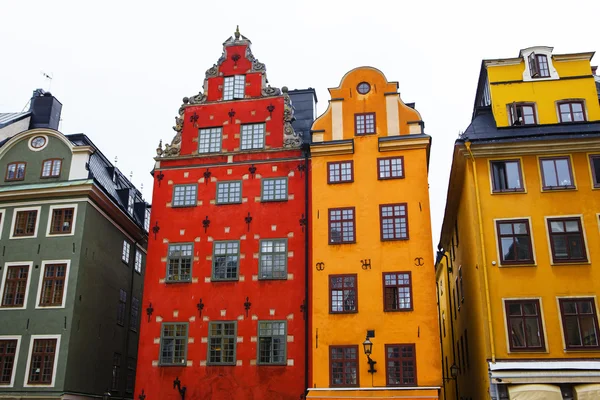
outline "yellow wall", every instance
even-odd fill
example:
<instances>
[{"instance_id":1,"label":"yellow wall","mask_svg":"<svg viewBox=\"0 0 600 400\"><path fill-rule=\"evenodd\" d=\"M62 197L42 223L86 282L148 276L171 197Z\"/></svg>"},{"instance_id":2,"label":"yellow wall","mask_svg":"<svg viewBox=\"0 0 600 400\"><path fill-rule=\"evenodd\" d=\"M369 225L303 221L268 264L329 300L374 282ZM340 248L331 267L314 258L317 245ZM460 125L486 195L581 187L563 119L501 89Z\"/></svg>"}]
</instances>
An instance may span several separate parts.
<instances>
[{"instance_id":1,"label":"yellow wall","mask_svg":"<svg viewBox=\"0 0 600 400\"><path fill-rule=\"evenodd\" d=\"M417 121L421 118L416 111L404 105L395 94L398 109L400 133L408 139L404 148L383 152L379 152L378 137L387 136L386 92L397 93L396 83L388 83L382 73L372 68L358 68L345 75L339 88L330 89L333 99L342 98L343 139L354 139L354 153L321 155L312 145L312 263L325 262L325 270L312 273L312 384L320 388L329 386L329 345L342 345L353 344L359 346L359 382L361 387L386 386L384 344L416 344L417 386L441 386L440 346L436 307L435 280L433 264L427 177L427 155L430 141L417 145L410 139L408 121ZM382 275L383 271L411 271L412 277L414 311L400 312L383 312L383 298ZM358 313L335 315L329 313L329 299L328 276L335 274L358 274ZM407 203L408 214L409 240L380 242L379 204ZM328 208L356 207L356 244L328 245ZM405 179L377 180L377 158L404 155ZM354 183L327 185L327 162L353 159ZM354 136L354 113L376 112L377 135ZM335 123L331 107L314 122L313 129L326 142L332 140L332 127ZM372 383L362 345L368 329L375 329L372 358L378 362ZM371 83L371 92L364 96L357 93L355 88L362 80ZM362 270L360 259L371 259L371 270ZM423 257L424 266L415 266L416 257Z\"/></svg>"}]
</instances>

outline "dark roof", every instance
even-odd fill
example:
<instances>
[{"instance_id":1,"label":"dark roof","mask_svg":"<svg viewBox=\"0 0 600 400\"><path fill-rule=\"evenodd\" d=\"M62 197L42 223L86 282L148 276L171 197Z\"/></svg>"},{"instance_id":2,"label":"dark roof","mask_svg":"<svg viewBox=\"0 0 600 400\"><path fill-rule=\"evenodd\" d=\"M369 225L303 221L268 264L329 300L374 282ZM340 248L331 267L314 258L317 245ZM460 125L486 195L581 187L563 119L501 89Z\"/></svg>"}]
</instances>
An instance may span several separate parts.
<instances>
[{"instance_id":1,"label":"dark roof","mask_svg":"<svg viewBox=\"0 0 600 400\"><path fill-rule=\"evenodd\" d=\"M598 95L599 101L600 99L600 76L594 76L595 80L596 87Z\"/></svg>"},{"instance_id":2,"label":"dark roof","mask_svg":"<svg viewBox=\"0 0 600 400\"><path fill-rule=\"evenodd\" d=\"M0 128L3 128L13 123L25 118L31 114L31 112L27 111L28 112L6 113L0 113Z\"/></svg>"},{"instance_id":3,"label":"dark roof","mask_svg":"<svg viewBox=\"0 0 600 400\"><path fill-rule=\"evenodd\" d=\"M297 89L288 91L294 110L294 119L292 123L294 130L299 136L303 138L304 143L310 143L311 137L310 132L316 113L316 105L317 99L315 90L311 88L306 89Z\"/></svg>"},{"instance_id":4,"label":"dark roof","mask_svg":"<svg viewBox=\"0 0 600 400\"><path fill-rule=\"evenodd\" d=\"M481 107L476 110L475 116L468 128L459 138L459 142L469 141L474 142L518 141L529 140L541 140L550 137L554 139L581 137L600 134L600 122L589 122L535 125L498 128L490 107Z\"/></svg>"}]
</instances>

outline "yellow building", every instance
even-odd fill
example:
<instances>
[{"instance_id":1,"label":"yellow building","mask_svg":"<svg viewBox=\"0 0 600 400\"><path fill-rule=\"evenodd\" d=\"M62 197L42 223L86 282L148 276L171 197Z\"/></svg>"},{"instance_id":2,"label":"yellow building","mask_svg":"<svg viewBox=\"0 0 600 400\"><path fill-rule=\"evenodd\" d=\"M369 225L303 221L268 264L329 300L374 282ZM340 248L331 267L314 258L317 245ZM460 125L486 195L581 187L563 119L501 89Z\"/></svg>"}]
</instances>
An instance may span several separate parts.
<instances>
[{"instance_id":1,"label":"yellow building","mask_svg":"<svg viewBox=\"0 0 600 400\"><path fill-rule=\"evenodd\" d=\"M423 133L423 123L419 113L400 99L397 82L388 82L380 70L362 66L349 72L343 77L339 87L330 89L331 98L328 109L314 123L312 129L312 202L311 339L311 381L308 397L316 399L385 398L437 399L441 383L439 332L436 314L435 280L428 193L428 165L431 137ZM369 360L376 363L370 368Z\"/></svg>"},{"instance_id":2,"label":"yellow building","mask_svg":"<svg viewBox=\"0 0 600 400\"><path fill-rule=\"evenodd\" d=\"M599 96L590 64L593 53L553 54L550 47L535 47L522 50L516 58L483 61L476 96L472 123L455 143L447 201L436 266L442 331L445 392L447 399L525 399L529 400L600 399L600 332L598 328L598 294L600 290L600 116Z\"/></svg>"}]
</instances>

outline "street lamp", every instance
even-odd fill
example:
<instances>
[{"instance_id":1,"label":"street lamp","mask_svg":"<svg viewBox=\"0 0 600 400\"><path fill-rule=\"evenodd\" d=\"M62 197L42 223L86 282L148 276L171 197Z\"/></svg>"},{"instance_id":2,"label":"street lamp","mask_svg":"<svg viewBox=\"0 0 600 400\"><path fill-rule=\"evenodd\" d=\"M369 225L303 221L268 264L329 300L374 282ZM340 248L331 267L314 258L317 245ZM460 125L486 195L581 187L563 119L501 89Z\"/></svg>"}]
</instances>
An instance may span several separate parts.
<instances>
[{"instance_id":1,"label":"street lamp","mask_svg":"<svg viewBox=\"0 0 600 400\"><path fill-rule=\"evenodd\" d=\"M447 381L456 380L459 370L458 366L455 364L453 364L450 368L450 376L452 377L446 378L442 378Z\"/></svg>"},{"instance_id":2,"label":"street lamp","mask_svg":"<svg viewBox=\"0 0 600 400\"><path fill-rule=\"evenodd\" d=\"M368 359L369 368L368 372L372 374L376 372L378 371L374 368L374 367L377 362L371 359L372 350L373 344L369 339L368 335L363 343L364 352Z\"/></svg>"}]
</instances>

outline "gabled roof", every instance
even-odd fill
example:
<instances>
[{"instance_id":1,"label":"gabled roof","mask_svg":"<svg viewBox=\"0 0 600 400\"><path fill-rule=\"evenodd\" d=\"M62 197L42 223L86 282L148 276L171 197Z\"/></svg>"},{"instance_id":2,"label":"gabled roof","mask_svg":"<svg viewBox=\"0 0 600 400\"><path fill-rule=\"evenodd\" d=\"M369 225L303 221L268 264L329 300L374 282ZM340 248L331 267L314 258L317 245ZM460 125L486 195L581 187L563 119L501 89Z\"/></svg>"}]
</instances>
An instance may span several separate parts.
<instances>
[{"instance_id":1,"label":"gabled roof","mask_svg":"<svg viewBox=\"0 0 600 400\"><path fill-rule=\"evenodd\" d=\"M30 110L26 112L8 113L0 113L0 128L3 128L13 123L25 118L31 114Z\"/></svg>"}]
</instances>

